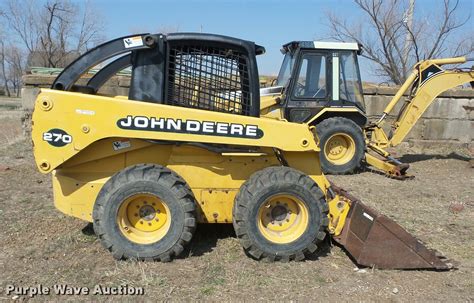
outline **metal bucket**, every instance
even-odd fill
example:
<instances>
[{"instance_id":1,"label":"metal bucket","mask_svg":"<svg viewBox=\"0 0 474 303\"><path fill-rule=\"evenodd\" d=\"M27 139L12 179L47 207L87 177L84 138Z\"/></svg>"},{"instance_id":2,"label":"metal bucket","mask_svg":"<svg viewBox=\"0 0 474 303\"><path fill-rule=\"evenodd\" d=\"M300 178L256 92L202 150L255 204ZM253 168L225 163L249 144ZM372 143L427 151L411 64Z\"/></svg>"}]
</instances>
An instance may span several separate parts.
<instances>
[{"instance_id":1,"label":"metal bucket","mask_svg":"<svg viewBox=\"0 0 474 303\"><path fill-rule=\"evenodd\" d=\"M334 239L344 247L354 259L357 264L365 266L383 269L425 269L448 270L453 268L453 264L440 255L437 251L429 249L421 242L392 220L354 198L349 195L341 189L337 189L338 193L343 195L351 200L351 208L346 220L342 233Z\"/></svg>"}]
</instances>

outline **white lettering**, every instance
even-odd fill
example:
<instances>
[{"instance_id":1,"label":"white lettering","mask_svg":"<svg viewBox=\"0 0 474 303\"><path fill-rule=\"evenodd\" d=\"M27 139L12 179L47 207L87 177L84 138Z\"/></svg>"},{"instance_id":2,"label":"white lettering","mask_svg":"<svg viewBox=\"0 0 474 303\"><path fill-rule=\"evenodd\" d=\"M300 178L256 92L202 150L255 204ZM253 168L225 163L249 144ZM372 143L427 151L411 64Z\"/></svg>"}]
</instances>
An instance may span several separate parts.
<instances>
[{"instance_id":1,"label":"white lettering","mask_svg":"<svg viewBox=\"0 0 474 303\"><path fill-rule=\"evenodd\" d=\"M111 286L109 286L95 285L92 294L95 295L144 295L145 293L143 288L141 287L134 287L126 285L116 286L117 287Z\"/></svg>"},{"instance_id":2,"label":"white lettering","mask_svg":"<svg viewBox=\"0 0 474 303\"><path fill-rule=\"evenodd\" d=\"M132 116L127 116L126 121L126 123L123 119L119 121L121 122L120 123L122 127L130 127L132 124Z\"/></svg>"},{"instance_id":3,"label":"white lettering","mask_svg":"<svg viewBox=\"0 0 474 303\"><path fill-rule=\"evenodd\" d=\"M89 288L85 287L72 287L67 285L63 285L59 284L60 285L55 285L53 286L55 294L60 295L88 295L89 293Z\"/></svg>"},{"instance_id":4,"label":"white lettering","mask_svg":"<svg viewBox=\"0 0 474 303\"><path fill-rule=\"evenodd\" d=\"M173 132L180 132L185 131L189 133L224 135L226 135L253 138L257 138L260 132L263 136L263 132L259 129L257 125L246 125L221 122L189 120L185 120L169 118L165 118L136 116L127 116L126 118L122 118L118 126L122 128L133 128L151 130L165 130ZM73 138L68 135L54 135L44 134L43 140L56 142L62 140L66 143L71 143Z\"/></svg>"},{"instance_id":5,"label":"white lettering","mask_svg":"<svg viewBox=\"0 0 474 303\"><path fill-rule=\"evenodd\" d=\"M209 122L205 121L207 122L203 122L203 132L209 133L213 133L214 131L214 124L213 122Z\"/></svg>"},{"instance_id":6,"label":"white lettering","mask_svg":"<svg viewBox=\"0 0 474 303\"><path fill-rule=\"evenodd\" d=\"M257 135L257 126L253 125L247 125L246 130L246 136L256 137Z\"/></svg>"},{"instance_id":7,"label":"white lettering","mask_svg":"<svg viewBox=\"0 0 474 303\"><path fill-rule=\"evenodd\" d=\"M219 123L221 122L217 123L216 128L216 132L219 134L227 134L228 132L228 124L224 123Z\"/></svg>"},{"instance_id":8,"label":"white lettering","mask_svg":"<svg viewBox=\"0 0 474 303\"><path fill-rule=\"evenodd\" d=\"M6 295L10 295L11 292L15 289L14 285L7 285L6 288Z\"/></svg>"},{"instance_id":9,"label":"white lettering","mask_svg":"<svg viewBox=\"0 0 474 303\"><path fill-rule=\"evenodd\" d=\"M243 135L243 126L239 124L232 124L230 125L231 127L230 134L233 135Z\"/></svg>"},{"instance_id":10,"label":"white lettering","mask_svg":"<svg viewBox=\"0 0 474 303\"><path fill-rule=\"evenodd\" d=\"M140 128L147 128L148 126L148 122L149 122L148 118L144 117L135 117L134 119L134 123L135 127Z\"/></svg>"},{"instance_id":11,"label":"white lettering","mask_svg":"<svg viewBox=\"0 0 474 303\"><path fill-rule=\"evenodd\" d=\"M200 129L200 123L197 121L190 120L186 121L186 131L193 132L198 132Z\"/></svg>"},{"instance_id":12,"label":"white lettering","mask_svg":"<svg viewBox=\"0 0 474 303\"><path fill-rule=\"evenodd\" d=\"M151 128L156 128L158 125L158 128L163 129L164 127L164 120L165 119L161 118L157 120L156 118L151 118L150 125Z\"/></svg>"},{"instance_id":13,"label":"white lettering","mask_svg":"<svg viewBox=\"0 0 474 303\"><path fill-rule=\"evenodd\" d=\"M12 294L19 295L30 296L28 297L32 298L38 295L49 295L50 291L49 287L46 287L41 284L39 284L35 286L20 286L18 287L14 285L6 285L5 290L5 294L8 295Z\"/></svg>"},{"instance_id":14,"label":"white lettering","mask_svg":"<svg viewBox=\"0 0 474 303\"><path fill-rule=\"evenodd\" d=\"M175 129L173 130L181 130L181 120L176 120L176 121L172 119L168 119L167 122L167 129L169 130L173 128Z\"/></svg>"}]
</instances>

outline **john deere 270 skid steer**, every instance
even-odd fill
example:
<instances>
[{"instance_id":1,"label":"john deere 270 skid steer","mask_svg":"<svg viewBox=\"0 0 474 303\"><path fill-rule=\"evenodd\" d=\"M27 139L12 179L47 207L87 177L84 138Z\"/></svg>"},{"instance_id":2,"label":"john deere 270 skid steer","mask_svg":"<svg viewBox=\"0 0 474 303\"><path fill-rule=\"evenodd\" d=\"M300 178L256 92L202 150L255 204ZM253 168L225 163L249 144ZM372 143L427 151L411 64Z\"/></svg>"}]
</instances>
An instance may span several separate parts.
<instances>
[{"instance_id":1,"label":"john deere 270 skid steer","mask_svg":"<svg viewBox=\"0 0 474 303\"><path fill-rule=\"evenodd\" d=\"M130 259L168 261L181 254L192 238L197 223L233 223L235 232L246 252L253 258L274 261L302 260L316 251L318 245L328 234L351 254L358 264L383 268L415 268L448 269L453 265L441 258L387 217L368 207L328 181L320 170L319 149L314 137L316 130L306 123L294 123L281 119L260 116L260 101L256 55L264 53L264 48L248 41L210 34L181 33L165 35L146 34L119 38L96 47L77 59L58 76L51 89L43 89L37 98L34 111L32 135L37 166L42 173L52 173L55 206L64 213L93 223L94 229L102 244L118 259ZM97 91L112 75L129 66L133 68L129 96L104 96ZM91 68L104 61L109 62L82 87L74 83Z\"/></svg>"},{"instance_id":2,"label":"john deere 270 skid steer","mask_svg":"<svg viewBox=\"0 0 474 303\"><path fill-rule=\"evenodd\" d=\"M369 121L366 115L358 62L357 58L362 50L360 45L353 43L310 41L293 41L282 46L284 59L274 86L262 90L262 103L266 107L261 112L266 115L278 116L292 122L304 123L315 126L319 137L320 159L323 172L333 174L342 174L351 173L358 169L363 161L394 178L403 179L409 177L406 173L409 166L393 157L385 148L399 145L425 111L440 93L451 88L474 81L474 69L442 69L444 64L461 64L474 59L462 57L426 60L416 64L406 81L386 107L377 121ZM388 132L383 129L387 116L393 112L398 103L403 103Z\"/></svg>"}]
</instances>

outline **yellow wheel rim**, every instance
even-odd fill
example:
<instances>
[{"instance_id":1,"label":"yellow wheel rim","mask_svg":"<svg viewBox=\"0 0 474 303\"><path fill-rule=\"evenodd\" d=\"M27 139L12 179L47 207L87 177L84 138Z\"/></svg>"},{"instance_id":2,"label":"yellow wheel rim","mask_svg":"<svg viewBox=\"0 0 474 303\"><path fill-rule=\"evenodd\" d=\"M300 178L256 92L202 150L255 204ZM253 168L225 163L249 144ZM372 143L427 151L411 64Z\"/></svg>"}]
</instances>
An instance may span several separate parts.
<instances>
[{"instance_id":1,"label":"yellow wheel rim","mask_svg":"<svg viewBox=\"0 0 474 303\"><path fill-rule=\"evenodd\" d=\"M258 229L265 238L271 242L281 244L291 243L299 238L307 229L309 222L308 210L305 204L299 199L294 196L285 194L273 195L263 203L260 208L258 214Z\"/></svg>"},{"instance_id":2,"label":"yellow wheel rim","mask_svg":"<svg viewBox=\"0 0 474 303\"><path fill-rule=\"evenodd\" d=\"M160 240L166 235L170 228L171 222L170 215L170 211L168 207L161 199L154 195L145 193L141 193L132 196L123 201L119 208L117 216L117 223L120 230L127 239L133 242L141 244L149 244L154 243Z\"/></svg>"},{"instance_id":3,"label":"yellow wheel rim","mask_svg":"<svg viewBox=\"0 0 474 303\"><path fill-rule=\"evenodd\" d=\"M329 138L326 142L324 148L326 158L330 162L337 165L342 165L349 162L353 158L355 154L355 143L351 136L347 134L343 133L336 133Z\"/></svg>"}]
</instances>

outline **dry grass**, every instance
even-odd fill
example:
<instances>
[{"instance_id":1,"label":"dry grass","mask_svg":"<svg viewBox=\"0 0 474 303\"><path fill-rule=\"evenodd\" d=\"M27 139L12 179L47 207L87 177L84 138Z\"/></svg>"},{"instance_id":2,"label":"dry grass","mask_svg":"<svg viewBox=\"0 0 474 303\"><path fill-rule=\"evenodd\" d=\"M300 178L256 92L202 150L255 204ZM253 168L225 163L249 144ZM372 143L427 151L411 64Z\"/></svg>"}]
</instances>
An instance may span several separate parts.
<instances>
[{"instance_id":1,"label":"dry grass","mask_svg":"<svg viewBox=\"0 0 474 303\"><path fill-rule=\"evenodd\" d=\"M23 133L20 120L20 111L7 111L10 115L5 117L0 116L0 141L3 144L10 145L23 139Z\"/></svg>"},{"instance_id":2,"label":"dry grass","mask_svg":"<svg viewBox=\"0 0 474 303\"><path fill-rule=\"evenodd\" d=\"M412 164L411 172L417 176L416 180L401 182L366 172L358 175L331 177L338 184L350 190L368 204L380 209L433 247L460 263L459 270L450 272L369 270L365 272L354 271L355 266L340 247L326 247L309 261L273 264L257 262L245 256L230 226L200 225L186 256L171 263L117 262L101 246L87 223L61 214L53 205L50 177L37 172L32 159L32 149L26 139L7 146L0 147L0 166L9 166L9 170L0 171L0 219L3 224L0 233L0 286L3 291L6 285L33 286L39 283L49 287L62 282L73 286L116 285L124 284L145 287L145 298L88 296L72 297L47 296L35 298L41 301L69 299L88 301L132 300L136 299L186 301L190 300L235 301L273 300L326 301L468 301L474 300L473 268L474 232L473 169L469 168L465 158L451 156L424 156L406 155L405 159ZM463 203L464 209L457 214L449 210L450 202ZM7 296L0 290L0 299L11 299L13 295Z\"/></svg>"},{"instance_id":3,"label":"dry grass","mask_svg":"<svg viewBox=\"0 0 474 303\"><path fill-rule=\"evenodd\" d=\"M22 135L23 133L21 125L21 102L19 98L14 98L0 97L0 141L3 146L12 144L22 139Z\"/></svg>"}]
</instances>

